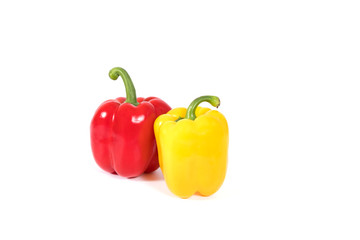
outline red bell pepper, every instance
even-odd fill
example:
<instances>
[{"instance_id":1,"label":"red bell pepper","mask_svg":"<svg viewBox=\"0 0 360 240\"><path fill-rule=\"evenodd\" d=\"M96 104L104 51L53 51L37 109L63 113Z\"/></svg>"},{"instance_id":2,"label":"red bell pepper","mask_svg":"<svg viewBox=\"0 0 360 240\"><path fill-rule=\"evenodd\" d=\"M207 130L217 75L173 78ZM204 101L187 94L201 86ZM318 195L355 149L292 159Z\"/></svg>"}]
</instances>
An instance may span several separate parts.
<instances>
[{"instance_id":1,"label":"red bell pepper","mask_svg":"<svg viewBox=\"0 0 360 240\"><path fill-rule=\"evenodd\" d=\"M158 116L167 112L171 109L170 106L160 99L155 97L141 98L136 98L136 91L129 75L124 69L116 67L109 71L109 75L111 79L115 80L120 76L122 77L126 91L126 98L121 97L103 102L96 111L91 123L90 131L91 133L91 144L93 155L97 164L105 171L125 177L134 177L154 171L159 167L157 148L153 128L154 121Z\"/></svg>"}]
</instances>

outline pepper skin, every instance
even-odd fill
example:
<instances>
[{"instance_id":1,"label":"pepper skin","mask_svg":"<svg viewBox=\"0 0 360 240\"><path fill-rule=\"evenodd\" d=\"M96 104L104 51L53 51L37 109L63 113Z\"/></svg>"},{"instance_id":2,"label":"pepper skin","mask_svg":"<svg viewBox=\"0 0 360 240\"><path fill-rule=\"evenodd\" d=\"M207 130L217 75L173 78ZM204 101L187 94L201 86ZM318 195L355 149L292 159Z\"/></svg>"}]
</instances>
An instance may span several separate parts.
<instances>
[{"instance_id":1,"label":"pepper skin","mask_svg":"<svg viewBox=\"0 0 360 240\"><path fill-rule=\"evenodd\" d=\"M166 114L159 116L154 123L154 128L159 154L160 167L162 171L167 185L171 192L182 198L188 198L196 192L203 196L208 196L216 192L221 186L225 177L227 165L228 137L228 125L224 116L218 111L207 108L197 107L201 102L206 101L217 107L220 105L220 99L214 96L203 96L194 100L190 105L188 109L182 108L178 108L171 110Z\"/></svg>"},{"instance_id":2,"label":"pepper skin","mask_svg":"<svg viewBox=\"0 0 360 240\"><path fill-rule=\"evenodd\" d=\"M109 73L110 78L114 80L121 76L125 85L126 91L126 98L121 97L103 102L97 109L91 122L90 130L92 151L96 162L102 169L110 173L115 173L121 176L130 178L154 171L159 167L158 159L158 155L153 128L154 121L158 116L167 112L171 109L168 104L156 97L140 98L136 98L136 91L129 75L123 68L113 68Z\"/></svg>"}]
</instances>

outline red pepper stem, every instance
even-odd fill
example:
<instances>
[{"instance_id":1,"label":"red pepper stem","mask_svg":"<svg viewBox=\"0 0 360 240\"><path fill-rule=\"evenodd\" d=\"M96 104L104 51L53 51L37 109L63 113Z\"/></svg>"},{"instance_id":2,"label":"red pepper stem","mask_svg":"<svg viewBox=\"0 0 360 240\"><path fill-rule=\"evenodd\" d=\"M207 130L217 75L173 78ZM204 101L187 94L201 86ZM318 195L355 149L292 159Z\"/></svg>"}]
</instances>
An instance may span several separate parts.
<instances>
[{"instance_id":1,"label":"red pepper stem","mask_svg":"<svg viewBox=\"0 0 360 240\"><path fill-rule=\"evenodd\" d=\"M136 93L136 91L132 81L129 75L124 68L116 67L109 71L109 77L113 80L117 80L120 75L124 83L126 92L126 98L125 102L130 103L136 106L140 103L137 102Z\"/></svg>"},{"instance_id":2,"label":"red pepper stem","mask_svg":"<svg viewBox=\"0 0 360 240\"><path fill-rule=\"evenodd\" d=\"M206 95L207 96L203 96L199 97L192 101L187 109L186 116L185 114L185 119L195 120L196 117L195 112L195 111L199 104L205 101L209 103L213 106L215 107L219 107L220 103L220 99L218 97L214 96Z\"/></svg>"}]
</instances>

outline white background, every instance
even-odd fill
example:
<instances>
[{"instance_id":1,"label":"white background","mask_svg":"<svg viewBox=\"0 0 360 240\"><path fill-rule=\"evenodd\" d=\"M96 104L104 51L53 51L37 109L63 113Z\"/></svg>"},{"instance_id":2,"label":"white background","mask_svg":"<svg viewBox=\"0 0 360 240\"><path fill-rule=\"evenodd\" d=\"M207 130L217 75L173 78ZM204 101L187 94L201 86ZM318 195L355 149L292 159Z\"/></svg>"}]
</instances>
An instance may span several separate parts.
<instances>
[{"instance_id":1,"label":"white background","mask_svg":"<svg viewBox=\"0 0 360 240\"><path fill-rule=\"evenodd\" d=\"M0 2L0 195L0 239L295 239L360 239L360 106L360 10L358 1L121 1L5 1ZM186 200L177 198L167 188L160 171L134 179L126 179L105 173L94 162L90 148L89 127L92 116L99 104L105 100L126 95L122 82L109 80L107 73L111 68L117 66L125 68L133 79L138 96L158 96L174 107L185 107L196 97L209 94L219 96L222 104L219 109L228 119L230 134L228 172L222 188L211 197L194 196Z\"/></svg>"}]
</instances>

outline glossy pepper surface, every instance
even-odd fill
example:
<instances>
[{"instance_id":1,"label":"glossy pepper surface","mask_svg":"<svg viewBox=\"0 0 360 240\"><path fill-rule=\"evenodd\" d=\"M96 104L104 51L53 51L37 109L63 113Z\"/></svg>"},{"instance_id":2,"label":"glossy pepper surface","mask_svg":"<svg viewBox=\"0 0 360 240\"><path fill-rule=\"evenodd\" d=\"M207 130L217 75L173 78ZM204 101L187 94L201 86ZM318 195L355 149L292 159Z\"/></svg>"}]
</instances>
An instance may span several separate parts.
<instances>
[{"instance_id":1,"label":"glossy pepper surface","mask_svg":"<svg viewBox=\"0 0 360 240\"><path fill-rule=\"evenodd\" d=\"M163 115L159 116L154 123L154 129L158 147L160 167L163 173L168 188L176 195L182 198L188 198L196 192L204 196L208 196L216 192L221 186L224 180L227 166L228 136L228 125L226 119L220 112L207 108L197 107L201 102L206 101L217 107L220 105L220 99L214 96L203 96L194 100L187 109L183 108L176 108Z\"/></svg>"},{"instance_id":2,"label":"glossy pepper surface","mask_svg":"<svg viewBox=\"0 0 360 240\"><path fill-rule=\"evenodd\" d=\"M147 173L156 170L159 166L157 148L153 128L154 121L158 116L167 112L171 109L168 104L156 97L140 98L136 98L136 91L129 75L123 68L113 68L109 73L109 77L114 80L121 76L125 85L126 93L126 98L121 97L103 102L96 111L91 122L90 130L91 134L91 144L93 155L97 164L104 170L111 173L115 173L124 177L135 177L140 175L145 172Z\"/></svg>"}]
</instances>

